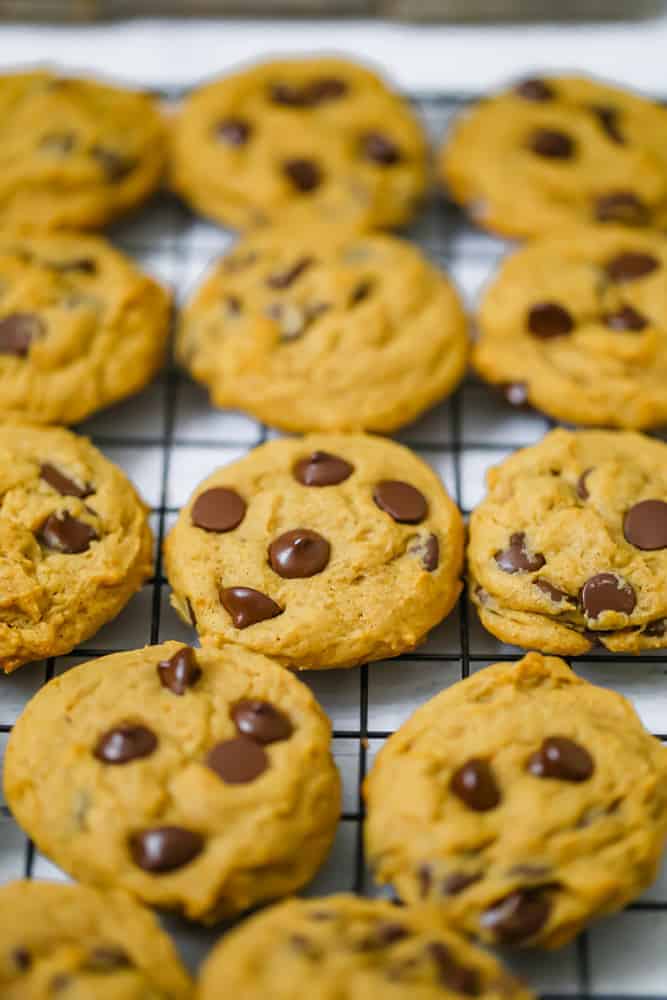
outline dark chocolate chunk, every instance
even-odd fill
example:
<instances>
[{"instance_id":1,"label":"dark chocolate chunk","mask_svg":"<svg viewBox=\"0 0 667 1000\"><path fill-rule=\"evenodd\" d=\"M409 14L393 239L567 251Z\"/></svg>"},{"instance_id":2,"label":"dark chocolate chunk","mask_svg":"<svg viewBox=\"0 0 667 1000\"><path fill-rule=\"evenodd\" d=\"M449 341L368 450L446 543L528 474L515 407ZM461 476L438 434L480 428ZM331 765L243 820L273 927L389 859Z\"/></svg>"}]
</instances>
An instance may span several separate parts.
<instances>
[{"instance_id":1,"label":"dark chocolate chunk","mask_svg":"<svg viewBox=\"0 0 667 1000\"><path fill-rule=\"evenodd\" d=\"M50 515L42 525L38 533L38 539L46 548L66 554L78 554L86 551L94 540L98 539L97 533L90 525L71 516L68 511L62 511Z\"/></svg>"},{"instance_id":2,"label":"dark chocolate chunk","mask_svg":"<svg viewBox=\"0 0 667 1000\"><path fill-rule=\"evenodd\" d=\"M569 311L557 303L551 302L546 302L535 305L529 310L527 323L528 328L532 334L540 339L549 339L570 334L574 328L574 321Z\"/></svg>"},{"instance_id":3,"label":"dark chocolate chunk","mask_svg":"<svg viewBox=\"0 0 667 1000\"><path fill-rule=\"evenodd\" d=\"M47 483L61 495L68 496L72 496L83 499L93 494L95 491L93 487L86 483L81 484L67 476L52 464L47 462L40 465L40 478Z\"/></svg>"},{"instance_id":4,"label":"dark chocolate chunk","mask_svg":"<svg viewBox=\"0 0 667 1000\"><path fill-rule=\"evenodd\" d=\"M535 131L530 138L529 147L535 154L544 158L561 160L570 159L574 156L576 147L573 139L567 134L558 130L543 128Z\"/></svg>"},{"instance_id":5,"label":"dark chocolate chunk","mask_svg":"<svg viewBox=\"0 0 667 1000\"><path fill-rule=\"evenodd\" d=\"M265 750L258 742L242 735L235 738L220 742L211 749L206 758L206 765L212 770L227 784L245 784L253 781L267 770L270 762Z\"/></svg>"},{"instance_id":6,"label":"dark chocolate chunk","mask_svg":"<svg viewBox=\"0 0 667 1000\"><path fill-rule=\"evenodd\" d=\"M100 737L93 752L95 757L106 764L121 765L149 756L155 751L158 745L158 739L151 729L139 724L125 723L109 730Z\"/></svg>"},{"instance_id":7,"label":"dark chocolate chunk","mask_svg":"<svg viewBox=\"0 0 667 1000\"><path fill-rule=\"evenodd\" d=\"M594 761L588 751L578 743L565 737L551 737L544 740L539 750L531 756L528 762L528 770L537 777L544 778L549 778L578 783L588 780L594 772Z\"/></svg>"},{"instance_id":8,"label":"dark chocolate chunk","mask_svg":"<svg viewBox=\"0 0 667 1000\"><path fill-rule=\"evenodd\" d=\"M651 254L638 252L627 251L619 254L606 263L605 270L609 280L615 283L623 283L638 280L654 272L660 265L660 261Z\"/></svg>"},{"instance_id":9,"label":"dark chocolate chunk","mask_svg":"<svg viewBox=\"0 0 667 1000\"><path fill-rule=\"evenodd\" d=\"M389 167L395 165L401 161L402 157L401 151L394 141L382 134L377 132L368 132L362 138L362 150L365 158L382 167Z\"/></svg>"},{"instance_id":10,"label":"dark chocolate chunk","mask_svg":"<svg viewBox=\"0 0 667 1000\"><path fill-rule=\"evenodd\" d=\"M129 848L135 864L147 872L158 874L168 872L184 867L200 854L204 847L204 837L198 833L179 826L162 826L143 830L132 835L129 841Z\"/></svg>"},{"instance_id":11,"label":"dark chocolate chunk","mask_svg":"<svg viewBox=\"0 0 667 1000\"><path fill-rule=\"evenodd\" d=\"M628 582L612 573L604 572L591 577L584 585L581 594L582 605L587 617L594 619L606 611L612 611L630 615L636 606L636 596L634 590Z\"/></svg>"},{"instance_id":12,"label":"dark chocolate chunk","mask_svg":"<svg viewBox=\"0 0 667 1000\"><path fill-rule=\"evenodd\" d=\"M491 810L497 807L501 800L501 795L492 770L488 762L477 758L473 758L468 761L454 773L450 781L450 789L467 807L475 811L482 812Z\"/></svg>"},{"instance_id":13,"label":"dark chocolate chunk","mask_svg":"<svg viewBox=\"0 0 667 1000\"><path fill-rule=\"evenodd\" d=\"M649 499L637 503L626 512L624 519L624 535L627 541L635 547L645 551L653 551L667 548L667 503L657 499Z\"/></svg>"},{"instance_id":14,"label":"dark chocolate chunk","mask_svg":"<svg viewBox=\"0 0 667 1000\"><path fill-rule=\"evenodd\" d=\"M428 504L423 494L410 484L400 481L386 480L378 483L373 491L373 498L377 506L388 514L397 522L415 524L424 520L428 515Z\"/></svg>"},{"instance_id":15,"label":"dark chocolate chunk","mask_svg":"<svg viewBox=\"0 0 667 1000\"><path fill-rule=\"evenodd\" d=\"M540 553L530 553L527 547L527 541L525 533L519 532L511 535L509 545L507 549L496 552L494 558L500 569L507 573L513 574L519 572L533 572L542 568L546 562L545 557Z\"/></svg>"},{"instance_id":16,"label":"dark chocolate chunk","mask_svg":"<svg viewBox=\"0 0 667 1000\"><path fill-rule=\"evenodd\" d=\"M480 922L482 927L493 932L500 943L507 944L517 944L526 942L539 933L548 921L551 909L549 902L534 890L520 890L498 901L481 915Z\"/></svg>"},{"instance_id":17,"label":"dark chocolate chunk","mask_svg":"<svg viewBox=\"0 0 667 1000\"><path fill-rule=\"evenodd\" d=\"M26 357L33 342L46 334L46 326L42 319L36 313L22 312L15 312L0 320L0 354L7 354L19 357Z\"/></svg>"}]
</instances>

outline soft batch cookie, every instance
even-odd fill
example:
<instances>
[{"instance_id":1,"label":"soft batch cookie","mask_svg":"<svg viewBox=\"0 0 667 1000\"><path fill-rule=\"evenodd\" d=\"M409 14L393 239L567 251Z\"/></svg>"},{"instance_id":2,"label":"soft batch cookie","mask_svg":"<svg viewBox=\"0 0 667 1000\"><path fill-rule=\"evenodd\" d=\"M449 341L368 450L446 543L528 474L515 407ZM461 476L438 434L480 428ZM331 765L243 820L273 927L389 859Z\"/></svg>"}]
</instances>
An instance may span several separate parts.
<instances>
[{"instance_id":1,"label":"soft batch cookie","mask_svg":"<svg viewBox=\"0 0 667 1000\"><path fill-rule=\"evenodd\" d=\"M344 430L391 431L411 421L454 389L465 371L468 344L466 318L457 294L445 275L427 262L417 248L390 236L373 235L350 238L333 229L324 243L286 229L267 230L241 243L212 270L183 312L176 348L181 361L209 390L215 405L242 409L271 425L298 432Z\"/></svg>"},{"instance_id":2,"label":"soft batch cookie","mask_svg":"<svg viewBox=\"0 0 667 1000\"><path fill-rule=\"evenodd\" d=\"M533 242L506 259L484 296L478 315L479 338L473 350L473 364L483 378L502 389L510 402L531 404L554 418L576 424L644 428L667 423L667 239L660 233L617 227L578 227Z\"/></svg>"},{"instance_id":3,"label":"soft batch cookie","mask_svg":"<svg viewBox=\"0 0 667 1000\"><path fill-rule=\"evenodd\" d=\"M340 895L319 899L286 901L254 917L226 936L205 962L197 994L198 1000L216 1000L227 990L240 1000L300 1000L306 982L309 994L320 1000L455 1000L472 996L482 1000L531 1000L533 994L488 954L478 949L441 922L431 911L414 908L400 910L383 901Z\"/></svg>"},{"instance_id":4,"label":"soft batch cookie","mask_svg":"<svg viewBox=\"0 0 667 1000\"><path fill-rule=\"evenodd\" d=\"M102 892L79 885L29 881L16 881L0 886L0 984L3 1000L50 1000L54 997L75 997L82 1000L186 1000L192 996L193 986L170 941L153 915L119 891Z\"/></svg>"},{"instance_id":5,"label":"soft batch cookie","mask_svg":"<svg viewBox=\"0 0 667 1000\"><path fill-rule=\"evenodd\" d=\"M97 228L140 204L159 184L166 158L166 136L158 108L150 96L90 79L66 78L45 71L0 76L0 226L29 230Z\"/></svg>"},{"instance_id":6,"label":"soft batch cookie","mask_svg":"<svg viewBox=\"0 0 667 1000\"><path fill-rule=\"evenodd\" d=\"M530 652L521 662L496 664L447 689L420 708L383 747L366 782L368 856L379 882L392 882L405 902L427 901L438 906L451 924L492 944L557 947L568 941L591 919L623 907L654 880L667 833L667 749L644 729L631 704L618 694L580 680L564 661Z\"/></svg>"},{"instance_id":7,"label":"soft batch cookie","mask_svg":"<svg viewBox=\"0 0 667 1000\"><path fill-rule=\"evenodd\" d=\"M441 151L440 172L452 197L463 206L480 226L507 236L524 237L546 234L571 223L617 223L631 227L661 227L667 218L667 110L656 102L624 90L584 77L527 78L508 90L476 104L457 120Z\"/></svg>"},{"instance_id":8,"label":"soft batch cookie","mask_svg":"<svg viewBox=\"0 0 667 1000\"><path fill-rule=\"evenodd\" d=\"M125 475L84 438L60 428L40 428L18 423L0 423L0 669L9 672L29 661L67 653L117 615L152 572L152 535L148 522L148 510Z\"/></svg>"},{"instance_id":9,"label":"soft batch cookie","mask_svg":"<svg viewBox=\"0 0 667 1000\"><path fill-rule=\"evenodd\" d=\"M487 474L488 494L471 515L468 560L472 597L484 626L500 640L549 653L582 654L599 644L614 652L634 653L667 646L667 444L632 432L555 430L536 445L517 452Z\"/></svg>"},{"instance_id":10,"label":"soft batch cookie","mask_svg":"<svg viewBox=\"0 0 667 1000\"><path fill-rule=\"evenodd\" d=\"M152 377L163 361L169 326L169 295L157 282L137 269L131 261L98 237L63 234L27 237L0 233L0 392L3 400L1 419L25 418L36 423L76 423L99 409L139 391Z\"/></svg>"},{"instance_id":11,"label":"soft batch cookie","mask_svg":"<svg viewBox=\"0 0 667 1000\"><path fill-rule=\"evenodd\" d=\"M316 222L344 222L359 228L394 226L410 220L426 187L427 149L423 131L409 106L372 72L352 62L331 57L263 62L197 89L187 98L172 128L172 185L197 211L224 224L243 229L275 220L293 209Z\"/></svg>"},{"instance_id":12,"label":"soft batch cookie","mask_svg":"<svg viewBox=\"0 0 667 1000\"><path fill-rule=\"evenodd\" d=\"M235 646L198 650L172 642L116 654L81 665L52 680L32 699L11 734L5 758L5 797L15 816L43 852L76 878L103 887L118 887L151 904L183 911L188 917L210 923L268 899L297 890L313 876L329 850L340 813L340 780L330 752L330 723L307 688L292 675L267 659Z\"/></svg>"},{"instance_id":13,"label":"soft batch cookie","mask_svg":"<svg viewBox=\"0 0 667 1000\"><path fill-rule=\"evenodd\" d=\"M463 527L461 515L430 468L401 445L366 435L311 435L301 439L273 440L204 480L183 509L165 544L165 561L175 609L197 629L204 644L224 646L231 642L271 656L284 665L305 670L347 666L395 655L415 647L452 608L461 590Z\"/></svg>"}]
</instances>

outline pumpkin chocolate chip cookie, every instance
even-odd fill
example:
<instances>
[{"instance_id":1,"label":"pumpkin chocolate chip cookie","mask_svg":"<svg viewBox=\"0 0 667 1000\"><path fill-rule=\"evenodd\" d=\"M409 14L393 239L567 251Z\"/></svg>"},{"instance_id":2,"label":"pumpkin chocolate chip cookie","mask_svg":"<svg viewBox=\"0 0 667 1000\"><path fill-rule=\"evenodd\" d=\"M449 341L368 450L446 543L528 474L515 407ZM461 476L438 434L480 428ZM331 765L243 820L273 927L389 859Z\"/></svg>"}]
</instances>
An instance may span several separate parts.
<instances>
[{"instance_id":1,"label":"pumpkin chocolate chip cookie","mask_svg":"<svg viewBox=\"0 0 667 1000\"><path fill-rule=\"evenodd\" d=\"M667 833L667 749L644 729L631 704L618 694L580 680L564 661L531 653L518 663L498 663L447 689L420 708L383 747L366 782L368 855L379 881L394 883L404 901L434 903L452 924L490 944L558 946L567 942L593 918L622 908L654 880Z\"/></svg>"},{"instance_id":2,"label":"pumpkin chocolate chip cookie","mask_svg":"<svg viewBox=\"0 0 667 1000\"><path fill-rule=\"evenodd\" d=\"M242 459L220 469L199 486L182 511L165 544L166 571L173 589L172 602L183 618L196 627L205 646L236 643L271 656L286 666L308 670L348 666L395 655L414 648L453 607L461 588L463 525L461 515L434 473L423 462L397 443L364 435L313 435L300 439L275 440L257 448Z\"/></svg>"}]
</instances>

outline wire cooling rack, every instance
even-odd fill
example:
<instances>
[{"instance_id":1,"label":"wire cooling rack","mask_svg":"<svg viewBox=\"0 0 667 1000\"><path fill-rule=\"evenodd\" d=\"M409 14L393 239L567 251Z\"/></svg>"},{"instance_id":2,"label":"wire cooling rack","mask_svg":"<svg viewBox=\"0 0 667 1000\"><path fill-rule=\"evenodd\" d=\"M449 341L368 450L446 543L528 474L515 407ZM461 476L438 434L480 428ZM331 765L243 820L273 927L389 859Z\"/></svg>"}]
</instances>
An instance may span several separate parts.
<instances>
[{"instance_id":1,"label":"wire cooling rack","mask_svg":"<svg viewBox=\"0 0 667 1000\"><path fill-rule=\"evenodd\" d=\"M170 607L160 552L162 540L191 491L213 469L234 460L274 434L263 425L240 414L211 408L203 391L172 366L142 394L94 418L79 428L128 473L151 507L156 542L154 575L117 619L69 656L29 666L0 681L0 759L12 726L27 701L45 681L83 659L171 639L194 643L194 633L182 624ZM307 892L317 894L348 890L377 894L363 854L360 784L382 742L423 702L444 688L499 659L516 660L523 654L496 641L482 629L464 594L455 611L415 653L352 670L302 674L330 716L334 727L334 753L344 781L344 811L331 857ZM624 912L593 927L569 947L554 954L528 954L508 959L545 1000L633 997L637 1000L667 1000L667 864L655 886ZM485 472L517 448L537 442L551 426L543 416L512 410L483 386L469 377L454 396L397 436L434 468L466 514L483 496ZM232 235L195 217L172 198L158 198L137 218L112 230L111 239L174 290L178 303L188 296L209 264L231 245ZM408 235L421 245L430 258L450 272L471 307L507 245L470 228L454 206L436 198ZM633 700L647 728L667 740L667 657L659 653L630 657L601 651L577 660L576 670L588 679L622 692ZM13 821L0 795L0 882L22 876L64 879L64 875L35 850ZM436 142L465 98L455 94L414 96L415 105ZM190 926L172 917L165 920L193 968L220 933ZM175 91L159 93L167 101L180 97Z\"/></svg>"}]
</instances>

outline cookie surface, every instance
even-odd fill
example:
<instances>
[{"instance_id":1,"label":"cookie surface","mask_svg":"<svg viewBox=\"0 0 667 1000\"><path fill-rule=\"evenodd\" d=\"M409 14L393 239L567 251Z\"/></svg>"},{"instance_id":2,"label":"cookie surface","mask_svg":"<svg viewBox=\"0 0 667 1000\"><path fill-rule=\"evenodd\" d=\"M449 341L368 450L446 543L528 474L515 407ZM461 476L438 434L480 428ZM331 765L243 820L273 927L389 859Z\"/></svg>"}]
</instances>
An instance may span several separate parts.
<instances>
[{"instance_id":1,"label":"cookie surface","mask_svg":"<svg viewBox=\"0 0 667 1000\"><path fill-rule=\"evenodd\" d=\"M401 909L383 901L340 895L310 900L289 900L255 916L224 938L206 962L197 994L198 1000L215 1000L228 990L241 1000L301 1000L304 982L308 983L308 995L320 1000L457 1000L464 997L476 997L482 1000L532 1000L531 992L502 968L497 961L442 925L435 915L419 908Z\"/></svg>"},{"instance_id":2,"label":"cookie surface","mask_svg":"<svg viewBox=\"0 0 667 1000\"><path fill-rule=\"evenodd\" d=\"M510 90L486 99L462 114L445 141L440 160L440 172L452 197L483 227L507 236L522 237L546 234L571 223L609 222L636 227L662 227L667 217L667 109L647 99L586 77L523 80Z\"/></svg>"},{"instance_id":3,"label":"cookie surface","mask_svg":"<svg viewBox=\"0 0 667 1000\"><path fill-rule=\"evenodd\" d=\"M0 233L0 392L3 398L2 419L26 419L35 423L73 423L141 389L155 373L164 357L169 325L169 296L161 286L100 237L58 234L28 238Z\"/></svg>"},{"instance_id":4,"label":"cookie surface","mask_svg":"<svg viewBox=\"0 0 667 1000\"><path fill-rule=\"evenodd\" d=\"M274 221L294 207L318 221L348 222L358 228L390 227L404 223L413 215L426 187L427 151L423 132L408 104L389 90L382 80L358 64L338 59L319 58L265 62L198 89L186 100L172 129L172 185L198 212L241 230Z\"/></svg>"},{"instance_id":5,"label":"cookie surface","mask_svg":"<svg viewBox=\"0 0 667 1000\"><path fill-rule=\"evenodd\" d=\"M452 284L411 245L390 236L336 237L332 233L324 246L280 229L245 240L215 266L182 314L177 350L181 362L208 387L214 404L246 410L267 423L293 432L367 429L389 432L415 419L423 411L453 390L464 374L468 347L465 314Z\"/></svg>"},{"instance_id":6,"label":"cookie surface","mask_svg":"<svg viewBox=\"0 0 667 1000\"><path fill-rule=\"evenodd\" d=\"M204 480L183 509L165 544L165 560L175 608L187 622L195 624L204 645L238 644L273 657L285 666L308 669L348 666L395 655L414 648L452 608L461 590L463 524L459 511L429 467L403 447L388 440L362 435L311 435L301 439L273 440Z\"/></svg>"},{"instance_id":7,"label":"cookie surface","mask_svg":"<svg viewBox=\"0 0 667 1000\"><path fill-rule=\"evenodd\" d=\"M584 654L597 644L615 652L633 653L667 646L667 444L635 433L555 430L534 446L521 450L487 474L488 494L470 517L468 560L472 597L484 626L500 640L549 653Z\"/></svg>"},{"instance_id":8,"label":"cookie surface","mask_svg":"<svg viewBox=\"0 0 667 1000\"><path fill-rule=\"evenodd\" d=\"M100 227L142 202L159 184L166 157L166 135L157 107L149 96L91 80L61 77L45 72L0 76L0 136L0 226L29 230L75 229Z\"/></svg>"},{"instance_id":9,"label":"cookie surface","mask_svg":"<svg viewBox=\"0 0 667 1000\"><path fill-rule=\"evenodd\" d=\"M117 614L152 572L152 535L148 524L147 509L124 474L85 439L61 428L37 428L22 424L0 424L0 596L0 670L8 672L29 661L67 653Z\"/></svg>"},{"instance_id":10,"label":"cookie surface","mask_svg":"<svg viewBox=\"0 0 667 1000\"><path fill-rule=\"evenodd\" d=\"M667 749L644 729L631 704L620 695L580 680L564 661L531 653L518 663L496 664L447 689L420 708L382 748L366 783L368 855L380 882L392 882L405 902L427 901L436 904L453 925L492 944L560 946L570 939L592 918L621 908L654 880L667 830Z\"/></svg>"},{"instance_id":11,"label":"cookie surface","mask_svg":"<svg viewBox=\"0 0 667 1000\"><path fill-rule=\"evenodd\" d=\"M18 821L47 855L76 878L103 887L119 887L154 905L183 911L189 918L212 922L261 902L297 890L315 874L331 844L340 813L340 780L330 753L330 723L307 688L291 674L265 658L238 648L193 650L173 641L157 646L108 656L76 667L52 681L32 699L11 734L5 758L5 797Z\"/></svg>"},{"instance_id":12,"label":"cookie surface","mask_svg":"<svg viewBox=\"0 0 667 1000\"><path fill-rule=\"evenodd\" d=\"M667 240L662 234L614 227L575 227L558 235L536 241L507 259L484 296L478 315L479 338L473 349L473 364L484 379L501 387L509 398L528 402L554 418L576 424L640 429L667 423Z\"/></svg>"},{"instance_id":13,"label":"cookie surface","mask_svg":"<svg viewBox=\"0 0 667 1000\"><path fill-rule=\"evenodd\" d=\"M120 892L102 892L79 885L29 881L17 881L0 886L0 986L4 1000L46 1000L55 996L70 996L83 1000L185 1000L192 996L193 986L171 943L153 915Z\"/></svg>"}]
</instances>

